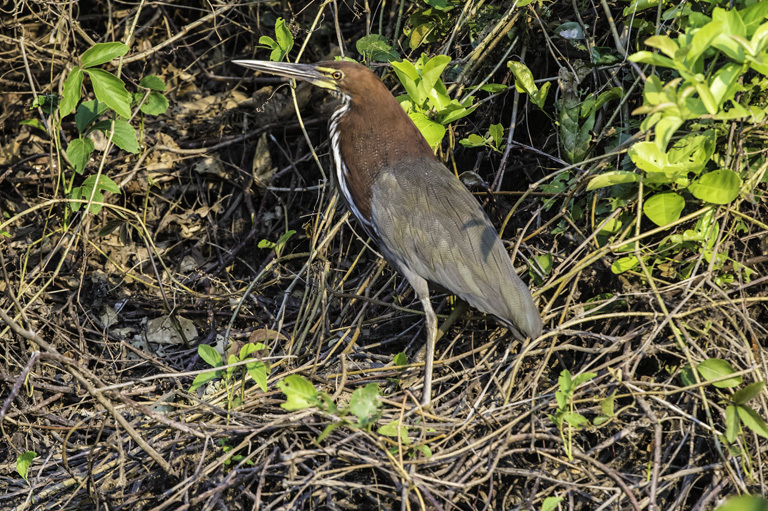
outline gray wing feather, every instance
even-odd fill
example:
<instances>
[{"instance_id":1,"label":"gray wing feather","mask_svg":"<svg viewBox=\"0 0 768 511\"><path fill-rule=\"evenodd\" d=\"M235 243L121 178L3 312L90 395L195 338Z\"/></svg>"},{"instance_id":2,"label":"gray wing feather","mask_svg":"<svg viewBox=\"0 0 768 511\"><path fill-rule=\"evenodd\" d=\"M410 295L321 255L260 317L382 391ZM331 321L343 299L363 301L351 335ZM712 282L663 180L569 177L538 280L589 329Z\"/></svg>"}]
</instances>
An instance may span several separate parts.
<instances>
[{"instance_id":1,"label":"gray wing feather","mask_svg":"<svg viewBox=\"0 0 768 511\"><path fill-rule=\"evenodd\" d=\"M456 294L481 311L492 314L532 337L540 335L542 327L540 315L534 304L529 290L516 274L506 251L489 219L474 197L448 169L437 161L418 160L411 162L406 161L382 171L373 185L372 226L380 242L380 247L387 259L399 269L405 269Z\"/></svg>"}]
</instances>

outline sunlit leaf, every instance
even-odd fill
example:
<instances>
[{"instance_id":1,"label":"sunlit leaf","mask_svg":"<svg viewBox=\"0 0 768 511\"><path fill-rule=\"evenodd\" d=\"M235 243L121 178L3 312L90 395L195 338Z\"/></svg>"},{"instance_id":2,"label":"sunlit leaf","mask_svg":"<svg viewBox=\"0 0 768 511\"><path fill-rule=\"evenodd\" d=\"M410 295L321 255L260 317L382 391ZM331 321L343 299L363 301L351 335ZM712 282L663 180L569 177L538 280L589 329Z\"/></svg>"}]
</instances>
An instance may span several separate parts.
<instances>
[{"instance_id":1,"label":"sunlit leaf","mask_svg":"<svg viewBox=\"0 0 768 511\"><path fill-rule=\"evenodd\" d=\"M26 451L21 455L17 458L16 465L16 471L21 475L23 479L27 480L28 470L33 460L37 457L37 453L34 451Z\"/></svg>"},{"instance_id":2,"label":"sunlit leaf","mask_svg":"<svg viewBox=\"0 0 768 511\"><path fill-rule=\"evenodd\" d=\"M587 189L589 191L605 187L621 184L639 182L642 180L641 176L634 172L622 171L610 171L593 177L588 184Z\"/></svg>"},{"instance_id":3,"label":"sunlit leaf","mask_svg":"<svg viewBox=\"0 0 768 511\"><path fill-rule=\"evenodd\" d=\"M671 223L679 219L681 213L685 206L685 199L676 193L672 192L654 194L643 203L643 211L648 218L658 226L662 227Z\"/></svg>"},{"instance_id":4,"label":"sunlit leaf","mask_svg":"<svg viewBox=\"0 0 768 511\"><path fill-rule=\"evenodd\" d=\"M94 149L94 144L89 138L78 138L71 140L67 150L67 157L75 168L77 173L82 174L84 169L87 164Z\"/></svg>"},{"instance_id":5,"label":"sunlit leaf","mask_svg":"<svg viewBox=\"0 0 768 511\"><path fill-rule=\"evenodd\" d=\"M299 410L315 406L319 403L317 391L311 383L301 376L296 374L287 376L284 380L278 382L277 386L286 396L287 400L279 406L289 411Z\"/></svg>"},{"instance_id":6,"label":"sunlit leaf","mask_svg":"<svg viewBox=\"0 0 768 511\"><path fill-rule=\"evenodd\" d=\"M708 381L719 379L732 375L735 371L729 362L719 359L710 358L697 365L697 370L702 377ZM733 377L712 383L715 387L722 388L729 388L737 386L742 383L742 376L733 376Z\"/></svg>"},{"instance_id":7,"label":"sunlit leaf","mask_svg":"<svg viewBox=\"0 0 768 511\"><path fill-rule=\"evenodd\" d=\"M698 199L715 204L728 204L738 197L742 181L741 177L736 173L728 169L721 169L705 174L700 178L689 186L691 193Z\"/></svg>"},{"instance_id":8,"label":"sunlit leaf","mask_svg":"<svg viewBox=\"0 0 768 511\"><path fill-rule=\"evenodd\" d=\"M746 427L758 435L768 439L768 426L762 418L750 407L743 405L736 405L736 407L739 417Z\"/></svg>"},{"instance_id":9,"label":"sunlit leaf","mask_svg":"<svg viewBox=\"0 0 768 511\"><path fill-rule=\"evenodd\" d=\"M120 42L111 42L107 43L98 43L93 46L84 52L81 57L81 63L83 68L88 68L100 65L122 56L128 52L129 48L124 44Z\"/></svg>"},{"instance_id":10,"label":"sunlit leaf","mask_svg":"<svg viewBox=\"0 0 768 511\"><path fill-rule=\"evenodd\" d=\"M80 98L82 82L83 82L83 73L80 67L74 67L70 72L62 87L62 98L59 104L59 111L62 118L70 114L75 108Z\"/></svg>"},{"instance_id":11,"label":"sunlit leaf","mask_svg":"<svg viewBox=\"0 0 768 511\"><path fill-rule=\"evenodd\" d=\"M162 79L155 75L148 75L143 77L139 83L139 86L155 91L162 92L166 91L166 85Z\"/></svg>"},{"instance_id":12,"label":"sunlit leaf","mask_svg":"<svg viewBox=\"0 0 768 511\"><path fill-rule=\"evenodd\" d=\"M349 411L356 416L361 424L367 424L376 413L381 401L377 384L373 383L369 383L365 387L356 389L352 394L349 404Z\"/></svg>"},{"instance_id":13,"label":"sunlit leaf","mask_svg":"<svg viewBox=\"0 0 768 511\"><path fill-rule=\"evenodd\" d=\"M122 119L118 119L114 121L114 133L112 140L118 147L126 151L134 154L139 152L139 146L135 129L126 121Z\"/></svg>"},{"instance_id":14,"label":"sunlit leaf","mask_svg":"<svg viewBox=\"0 0 768 511\"><path fill-rule=\"evenodd\" d=\"M737 405L742 405L746 403L754 398L761 392L765 385L765 382L759 381L748 385L742 389L734 393L731 399Z\"/></svg>"},{"instance_id":15,"label":"sunlit leaf","mask_svg":"<svg viewBox=\"0 0 768 511\"><path fill-rule=\"evenodd\" d=\"M88 74L91 80L96 98L101 102L107 105L122 117L129 118L131 114L130 106L132 97L127 91L123 82L112 74L101 69L86 69L84 72Z\"/></svg>"},{"instance_id":16,"label":"sunlit leaf","mask_svg":"<svg viewBox=\"0 0 768 511\"><path fill-rule=\"evenodd\" d=\"M616 274L620 274L633 269L638 266L639 262L635 256L626 256L618 259L612 263L611 268L612 273Z\"/></svg>"},{"instance_id":17,"label":"sunlit leaf","mask_svg":"<svg viewBox=\"0 0 768 511\"><path fill-rule=\"evenodd\" d=\"M218 367L222 365L222 359L220 353L216 349L209 345L203 344L198 345L198 355L206 362L213 367Z\"/></svg>"}]
</instances>

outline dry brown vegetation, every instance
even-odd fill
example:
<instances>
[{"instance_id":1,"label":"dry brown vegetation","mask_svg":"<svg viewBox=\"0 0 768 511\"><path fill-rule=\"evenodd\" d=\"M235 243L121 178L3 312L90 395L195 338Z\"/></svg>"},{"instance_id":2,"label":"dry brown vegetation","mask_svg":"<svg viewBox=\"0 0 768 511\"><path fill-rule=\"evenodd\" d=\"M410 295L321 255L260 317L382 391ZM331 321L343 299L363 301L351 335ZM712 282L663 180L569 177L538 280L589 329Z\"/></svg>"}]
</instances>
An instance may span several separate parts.
<instances>
[{"instance_id":1,"label":"dry brown vegetation","mask_svg":"<svg viewBox=\"0 0 768 511\"><path fill-rule=\"evenodd\" d=\"M517 255L516 264L528 283L527 258L550 253L554 264L534 293L545 320L545 335L525 343L515 341L493 320L469 310L450 326L437 348L435 409L419 408L421 368L393 368L393 355L406 350L411 361L424 339L422 310L406 282L383 263L322 178L330 169L325 119L334 106L322 92L303 85L295 91L308 138L303 137L288 87L230 64L231 58L268 58L269 51L256 47L278 16L286 19L296 39L292 60L305 40L304 63L339 54L339 40L354 58L356 40L370 32L384 34L407 59L444 52L461 65L445 82L462 79L450 92L456 93L482 81L512 84L506 60L524 61L538 78L554 82L548 108L553 113L558 69L590 58L587 53L551 35L554 25L578 20L603 48L625 41L633 52L645 36L625 32L624 3L553 2L512 9L513 1L492 2L459 20L457 7L450 29L411 52L404 31L421 5L408 2L298 2L284 1L241 4L19 2L2 6L0 101L0 236L0 427L0 508L97 510L386 509L541 509L546 497L562 497L561 510L710 510L728 494L766 492L765 440L746 427L735 446L724 445L725 409L732 390L682 380L681 372L711 357L729 361L747 384L766 380L766 219L765 182L715 213L721 225L718 249L757 273L741 282L732 262L717 271L698 253L682 250L664 264L615 275L610 268L621 240L595 235L598 195L585 191L589 176L624 159L623 138L640 130L631 112L642 100L638 68L622 62L593 68L580 86L583 91L618 86L631 93L599 112L588 161L572 168L561 158L555 122L511 89L495 96L479 92L480 108L451 127L439 154L460 172L473 170L499 191L477 194ZM131 91L144 75L163 77L171 109L159 117L134 118L143 151L134 155L112 147L102 171L122 187L97 215L71 212L62 188L73 173L56 153L77 133L71 116L47 132L21 123L24 119L56 119L30 106L36 94L58 94L68 71L94 42L123 41L132 30L133 42L120 70ZM376 382L383 397L380 420L370 429L339 428L318 444L321 431L340 418L311 409L287 412L276 383L291 374L301 374L342 406L354 390ZM248 377L230 396L222 385L188 393L196 372L210 368L198 357L197 344L240 347L244 342L266 343L271 366L266 393ZM551 420L562 370L597 375L577 390L572 406L591 423L562 436ZM516 128L504 153L461 147L457 140L497 123ZM378 426L399 420L410 443L377 433ZM16 471L16 459L30 449L37 453L25 482ZM260 240L275 241L290 229L297 232L279 252L258 246ZM765 390L748 403L760 417L768 417ZM445 319L457 304L435 294L435 308ZM651 247L669 233L661 229L642 238ZM391 70L380 70L392 90L399 86ZM679 234L695 225L694 217L673 227ZM84 175L95 173L103 153L97 153ZM734 282L717 285L718 276L736 273ZM766 139L763 126L752 127L751 136ZM613 414L600 405L615 395ZM678 270L686 263L694 267L685 277ZM617 205L635 212L636 201ZM741 140L738 125L730 140Z\"/></svg>"}]
</instances>

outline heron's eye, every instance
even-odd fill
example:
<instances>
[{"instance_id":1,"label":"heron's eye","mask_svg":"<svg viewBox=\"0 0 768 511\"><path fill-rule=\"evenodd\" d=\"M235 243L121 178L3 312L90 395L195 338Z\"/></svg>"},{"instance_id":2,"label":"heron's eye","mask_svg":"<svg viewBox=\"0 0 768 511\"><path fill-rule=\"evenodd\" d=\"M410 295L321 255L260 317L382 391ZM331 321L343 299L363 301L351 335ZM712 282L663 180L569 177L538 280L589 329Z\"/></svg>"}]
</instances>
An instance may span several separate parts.
<instances>
[{"instance_id":1,"label":"heron's eye","mask_svg":"<svg viewBox=\"0 0 768 511\"><path fill-rule=\"evenodd\" d=\"M337 70L338 71L334 71L331 76L335 80L339 80L343 77L343 73L342 72Z\"/></svg>"}]
</instances>

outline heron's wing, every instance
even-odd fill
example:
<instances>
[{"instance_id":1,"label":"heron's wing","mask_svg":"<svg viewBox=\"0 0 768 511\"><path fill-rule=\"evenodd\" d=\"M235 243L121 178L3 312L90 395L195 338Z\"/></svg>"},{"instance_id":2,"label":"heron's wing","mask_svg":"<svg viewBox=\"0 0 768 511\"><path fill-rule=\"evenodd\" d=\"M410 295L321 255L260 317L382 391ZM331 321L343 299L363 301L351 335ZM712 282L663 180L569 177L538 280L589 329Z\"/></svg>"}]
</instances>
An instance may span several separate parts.
<instances>
[{"instance_id":1,"label":"heron's wing","mask_svg":"<svg viewBox=\"0 0 768 511\"><path fill-rule=\"evenodd\" d=\"M425 279L449 290L483 312L490 313L515 326L525 334L534 337L540 336L542 325L540 315L534 304L529 290L517 275L495 229L475 198L447 168L436 160L419 159L400 163L382 170L373 185L371 220L382 251L388 260L400 269L405 268Z\"/></svg>"}]
</instances>

